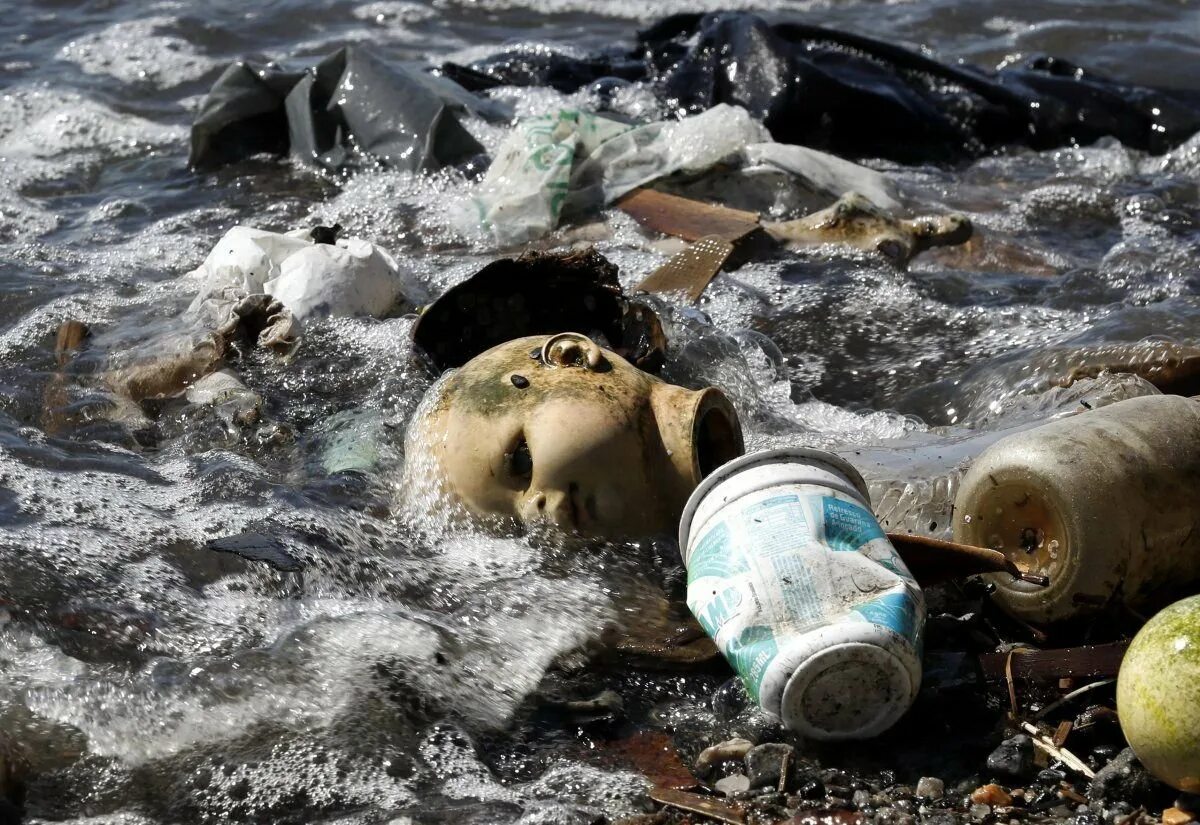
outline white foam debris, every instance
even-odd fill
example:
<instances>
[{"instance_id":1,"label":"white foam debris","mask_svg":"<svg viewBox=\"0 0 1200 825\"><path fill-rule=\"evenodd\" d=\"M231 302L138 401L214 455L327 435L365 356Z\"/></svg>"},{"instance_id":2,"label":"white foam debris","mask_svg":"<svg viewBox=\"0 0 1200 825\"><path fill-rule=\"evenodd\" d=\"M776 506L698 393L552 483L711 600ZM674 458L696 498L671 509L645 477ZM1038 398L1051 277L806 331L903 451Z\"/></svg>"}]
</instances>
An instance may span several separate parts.
<instances>
[{"instance_id":1,"label":"white foam debris","mask_svg":"<svg viewBox=\"0 0 1200 825\"><path fill-rule=\"evenodd\" d=\"M152 16L137 20L119 21L98 30L77 36L60 49L59 58L77 64L86 74L110 76L125 83L141 83L164 89L199 79L222 63L220 59L207 56L185 38L169 32L178 22L170 17Z\"/></svg>"}]
</instances>

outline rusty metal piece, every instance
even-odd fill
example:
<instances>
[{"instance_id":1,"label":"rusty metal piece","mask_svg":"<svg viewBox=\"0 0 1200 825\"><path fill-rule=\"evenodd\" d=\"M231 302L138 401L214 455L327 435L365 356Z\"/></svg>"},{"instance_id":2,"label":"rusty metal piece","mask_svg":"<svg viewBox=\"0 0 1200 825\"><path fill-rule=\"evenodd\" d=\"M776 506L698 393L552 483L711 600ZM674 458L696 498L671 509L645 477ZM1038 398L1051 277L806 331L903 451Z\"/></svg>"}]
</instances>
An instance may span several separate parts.
<instances>
[{"instance_id":1,"label":"rusty metal piece","mask_svg":"<svg viewBox=\"0 0 1200 825\"><path fill-rule=\"evenodd\" d=\"M736 244L761 228L758 213L715 205L650 189L640 188L634 190L616 202L616 207L632 217L644 228L692 241L713 235Z\"/></svg>"},{"instance_id":2,"label":"rusty metal piece","mask_svg":"<svg viewBox=\"0 0 1200 825\"><path fill-rule=\"evenodd\" d=\"M734 252L733 243L716 235L708 235L698 240L672 257L648 276L637 286L638 290L652 293L665 294L683 292L689 302L695 302Z\"/></svg>"},{"instance_id":3,"label":"rusty metal piece","mask_svg":"<svg viewBox=\"0 0 1200 825\"><path fill-rule=\"evenodd\" d=\"M654 787L648 792L651 798L659 803L693 813L701 814L731 825L745 825L747 820L744 807L737 803L689 792L666 788Z\"/></svg>"},{"instance_id":4,"label":"rusty metal piece","mask_svg":"<svg viewBox=\"0 0 1200 825\"><path fill-rule=\"evenodd\" d=\"M629 764L651 781L655 788L667 790L684 790L698 787L702 784L691 772L681 760L670 736L659 731L641 731L627 738L607 744L608 751L620 760Z\"/></svg>"},{"instance_id":5,"label":"rusty metal piece","mask_svg":"<svg viewBox=\"0 0 1200 825\"><path fill-rule=\"evenodd\" d=\"M888 532L887 536L916 580L924 587L955 579L986 573L1007 572L1026 581L1044 586L1049 583L1047 577L1023 573L1002 553L995 550L915 535Z\"/></svg>"}]
</instances>

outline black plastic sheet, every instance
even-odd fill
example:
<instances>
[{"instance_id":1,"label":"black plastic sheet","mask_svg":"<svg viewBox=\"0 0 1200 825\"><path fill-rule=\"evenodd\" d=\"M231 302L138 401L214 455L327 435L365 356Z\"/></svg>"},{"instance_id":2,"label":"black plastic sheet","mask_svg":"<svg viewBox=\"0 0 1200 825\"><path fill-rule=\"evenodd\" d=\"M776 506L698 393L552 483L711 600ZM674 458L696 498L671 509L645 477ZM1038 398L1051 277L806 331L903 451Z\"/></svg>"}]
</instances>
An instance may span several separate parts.
<instances>
[{"instance_id":1,"label":"black plastic sheet","mask_svg":"<svg viewBox=\"0 0 1200 825\"><path fill-rule=\"evenodd\" d=\"M446 65L444 71L473 90L498 85L547 85L569 93L591 84L601 92L631 81L648 81L673 111L698 112L723 102L742 106L763 121L777 141L805 145L852 158L879 157L907 163L961 161L1016 144L1039 149L1088 144L1108 135L1133 148L1160 154L1200 130L1200 91L1155 89L1120 83L1060 60L1045 57L996 71L944 64L911 50L858 35L795 22L770 24L752 13L724 12L670 16L639 34L633 51L601 53L578 59L544 50L513 50L461 67Z\"/></svg>"},{"instance_id":2,"label":"black plastic sheet","mask_svg":"<svg viewBox=\"0 0 1200 825\"><path fill-rule=\"evenodd\" d=\"M471 109L485 116L506 115L496 104L470 94L451 81L402 66L390 66L359 47L345 47L306 71L289 71L272 64L261 66L241 61L228 67L211 89L192 128L189 164L198 169L234 162L259 153L288 154L301 161L335 170L364 157L401 170L431 170L462 162L483 153L483 148L463 127L454 113Z\"/></svg>"}]
</instances>

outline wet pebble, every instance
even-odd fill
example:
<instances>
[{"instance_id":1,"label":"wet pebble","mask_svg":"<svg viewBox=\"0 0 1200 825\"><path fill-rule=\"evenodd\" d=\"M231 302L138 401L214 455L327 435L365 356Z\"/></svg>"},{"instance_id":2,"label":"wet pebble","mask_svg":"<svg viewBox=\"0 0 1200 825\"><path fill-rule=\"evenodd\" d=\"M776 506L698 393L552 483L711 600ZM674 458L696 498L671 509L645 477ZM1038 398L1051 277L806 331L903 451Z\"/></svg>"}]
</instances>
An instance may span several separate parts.
<instances>
[{"instance_id":1,"label":"wet pebble","mask_svg":"<svg viewBox=\"0 0 1200 825\"><path fill-rule=\"evenodd\" d=\"M824 784L818 778L812 778L802 782L797 789L797 795L801 798L807 800L817 800L824 799L826 792Z\"/></svg>"},{"instance_id":2,"label":"wet pebble","mask_svg":"<svg viewBox=\"0 0 1200 825\"><path fill-rule=\"evenodd\" d=\"M1014 779L1024 778L1032 772L1034 767L1034 746L1031 738L1023 733L1003 741L987 758L987 769L997 776Z\"/></svg>"},{"instance_id":3,"label":"wet pebble","mask_svg":"<svg viewBox=\"0 0 1200 825\"><path fill-rule=\"evenodd\" d=\"M943 780L935 777L922 777L918 782L915 791L916 795L923 798L936 800L942 798L945 792L945 784Z\"/></svg>"},{"instance_id":4,"label":"wet pebble","mask_svg":"<svg viewBox=\"0 0 1200 825\"><path fill-rule=\"evenodd\" d=\"M1143 767L1131 748L1127 748L1122 751L1110 762L1098 771L1089 784L1087 794L1089 798L1107 801L1126 801L1136 803L1150 801L1159 787L1158 783Z\"/></svg>"},{"instance_id":5,"label":"wet pebble","mask_svg":"<svg viewBox=\"0 0 1200 825\"><path fill-rule=\"evenodd\" d=\"M1187 825L1195 820L1195 816L1191 812L1183 810L1177 807L1172 807L1164 810L1162 814L1162 821L1163 825Z\"/></svg>"},{"instance_id":6,"label":"wet pebble","mask_svg":"<svg viewBox=\"0 0 1200 825\"><path fill-rule=\"evenodd\" d=\"M745 755L745 764L751 787L780 787L781 778L786 770L786 780L782 789L786 790L796 784L796 776L798 761L794 748L790 745L782 743L767 743L753 748Z\"/></svg>"},{"instance_id":7,"label":"wet pebble","mask_svg":"<svg viewBox=\"0 0 1200 825\"><path fill-rule=\"evenodd\" d=\"M750 790L750 779L744 774L739 773L722 778L715 783L715 788L726 796L731 797L737 794L744 794Z\"/></svg>"},{"instance_id":8,"label":"wet pebble","mask_svg":"<svg viewBox=\"0 0 1200 825\"><path fill-rule=\"evenodd\" d=\"M872 803L872 795L869 791L863 790L854 791L851 801L854 806L860 809L864 808L871 807Z\"/></svg>"},{"instance_id":9,"label":"wet pebble","mask_svg":"<svg viewBox=\"0 0 1200 825\"><path fill-rule=\"evenodd\" d=\"M977 821L981 821L991 814L991 809L988 805L982 804L974 804L970 807L969 812L971 818Z\"/></svg>"},{"instance_id":10,"label":"wet pebble","mask_svg":"<svg viewBox=\"0 0 1200 825\"><path fill-rule=\"evenodd\" d=\"M753 747L753 743L748 740L740 738L734 738L706 748L699 754L695 763L695 770L701 775L709 773L717 764L725 761L744 760L746 756Z\"/></svg>"}]
</instances>

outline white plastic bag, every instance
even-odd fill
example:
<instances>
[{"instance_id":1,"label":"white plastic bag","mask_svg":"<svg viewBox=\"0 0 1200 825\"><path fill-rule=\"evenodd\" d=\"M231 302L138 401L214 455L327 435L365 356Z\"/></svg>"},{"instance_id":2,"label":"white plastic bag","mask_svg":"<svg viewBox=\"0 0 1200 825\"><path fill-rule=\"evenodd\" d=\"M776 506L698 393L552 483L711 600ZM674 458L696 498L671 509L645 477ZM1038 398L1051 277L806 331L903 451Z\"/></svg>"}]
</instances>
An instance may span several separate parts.
<instances>
[{"instance_id":1,"label":"white plastic bag","mask_svg":"<svg viewBox=\"0 0 1200 825\"><path fill-rule=\"evenodd\" d=\"M759 166L774 168L787 173L813 191L827 195L835 199L849 192L855 192L865 197L876 207L890 211L900 208L893 185L881 173L827 153L801 146L771 142L748 144L742 152L749 173Z\"/></svg>"},{"instance_id":2,"label":"white plastic bag","mask_svg":"<svg viewBox=\"0 0 1200 825\"><path fill-rule=\"evenodd\" d=\"M724 163L743 170L751 183L759 171L788 176L790 185L821 197L826 205L847 192L858 191L880 208L891 209L897 206L890 184L880 173L816 150L772 142L766 129L740 107L722 104L692 117L633 126L592 114L569 110L523 121L505 141L475 194L457 216L457 223L465 232L481 226L502 246L530 241L555 229L562 217L572 218L611 203L637 187L677 173L698 174Z\"/></svg>"},{"instance_id":3,"label":"white plastic bag","mask_svg":"<svg viewBox=\"0 0 1200 825\"><path fill-rule=\"evenodd\" d=\"M336 244L312 244L288 256L281 262L278 276L265 284L265 291L285 305L300 320L320 317L366 315L379 317L389 309L401 292L401 278L395 260L384 250L362 239L348 238L338 240Z\"/></svg>"},{"instance_id":4,"label":"white plastic bag","mask_svg":"<svg viewBox=\"0 0 1200 825\"><path fill-rule=\"evenodd\" d=\"M335 244L315 243L308 229L276 233L238 225L227 232L197 270L203 278L200 290L189 310L193 315L211 309L208 305L215 300L223 306L230 300L254 294L267 293L281 302L297 320L326 316L383 315L402 292L403 276L395 260L383 249L362 239L352 238L338 239Z\"/></svg>"}]
</instances>

